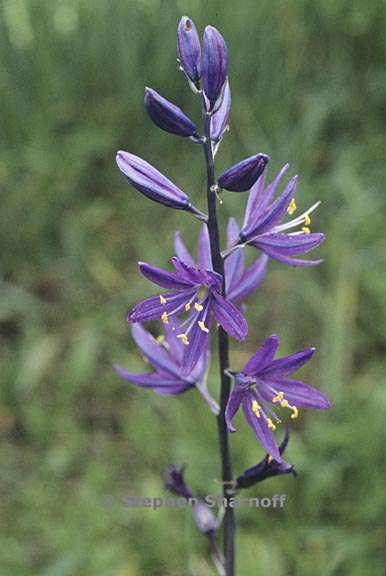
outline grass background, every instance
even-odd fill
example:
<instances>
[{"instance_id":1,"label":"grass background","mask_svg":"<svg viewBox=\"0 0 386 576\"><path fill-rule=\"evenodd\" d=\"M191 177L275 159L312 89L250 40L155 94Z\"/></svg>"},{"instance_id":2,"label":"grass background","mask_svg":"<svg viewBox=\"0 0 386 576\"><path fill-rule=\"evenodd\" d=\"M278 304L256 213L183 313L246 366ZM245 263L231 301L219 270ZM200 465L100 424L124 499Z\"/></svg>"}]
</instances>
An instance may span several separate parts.
<instances>
[{"instance_id":1,"label":"grass background","mask_svg":"<svg viewBox=\"0 0 386 576\"><path fill-rule=\"evenodd\" d=\"M180 16L188 12L201 30L208 22L220 28L228 42L233 103L229 132L218 155L218 171L259 150L272 156L271 174L287 161L300 177L298 207L322 200L313 228L327 232L327 241L319 251L326 263L312 271L289 269L273 262L258 294L249 301L250 334L246 345L233 347L232 364L237 367L266 335L277 331L281 335L283 355L313 343L319 352L303 375L331 397L335 408L328 413L307 413L298 422L286 457L298 467L299 479L277 478L249 491L249 495L288 494L285 512L238 510L238 573L277 576L380 576L383 572L385 451L385 265L386 99L385 49L386 3L328 0L209 2L202 0L2 0L0 7L0 226L1 248L0 319L1 346L0 444L0 574L16 576L169 576L214 574L207 560L207 543L195 530L188 511L162 510L157 512L129 509L122 504L123 494L163 495L160 474L165 464L188 462L188 481L201 493L216 493L219 470L215 422L194 392L172 401L123 385L111 370L115 361L139 371L144 365L134 349L125 320L127 309L153 289L138 276L135 263L139 258L163 266L171 256L174 229L180 229L193 247L198 227L188 216L151 203L128 186L115 166L115 152L119 147L139 154L162 169L203 207L204 172L199 148L154 128L143 109L143 87L148 84L179 104L193 117L199 119L197 105L175 63L175 31ZM240 433L231 438L236 472L256 462L263 455L252 434L240 421ZM241 218L245 199L228 194L220 211L223 224L231 213ZM210 379L212 392L217 394L216 376Z\"/></svg>"}]
</instances>

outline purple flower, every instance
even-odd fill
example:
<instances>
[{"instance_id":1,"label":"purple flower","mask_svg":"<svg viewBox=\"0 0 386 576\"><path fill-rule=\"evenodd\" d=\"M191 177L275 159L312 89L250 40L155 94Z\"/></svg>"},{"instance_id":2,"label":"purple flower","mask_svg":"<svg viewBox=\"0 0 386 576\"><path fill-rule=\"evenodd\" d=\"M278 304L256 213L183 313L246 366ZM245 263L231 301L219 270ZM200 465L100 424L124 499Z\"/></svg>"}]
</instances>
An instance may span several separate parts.
<instances>
[{"instance_id":1,"label":"purple flower","mask_svg":"<svg viewBox=\"0 0 386 576\"><path fill-rule=\"evenodd\" d=\"M186 16L183 16L180 21L177 31L177 50L180 63L182 69L185 73L187 77L197 90L199 87L199 81L201 77L201 52L200 43L197 31L193 21Z\"/></svg>"},{"instance_id":2,"label":"purple flower","mask_svg":"<svg viewBox=\"0 0 386 576\"><path fill-rule=\"evenodd\" d=\"M230 168L218 178L218 185L224 189L235 192L242 192L250 189L260 177L269 161L269 157L264 154L257 154L239 162Z\"/></svg>"},{"instance_id":3,"label":"purple flower","mask_svg":"<svg viewBox=\"0 0 386 576\"><path fill-rule=\"evenodd\" d=\"M184 113L180 108L163 97L154 90L147 87L145 90L145 94L144 101L147 112L155 124L164 131L181 136L198 138L196 126Z\"/></svg>"},{"instance_id":4,"label":"purple flower","mask_svg":"<svg viewBox=\"0 0 386 576\"><path fill-rule=\"evenodd\" d=\"M242 313L230 302L221 295L222 282L220 277L217 273L186 264L175 256L172 260L176 272L169 272L145 263L139 263L140 272L152 282L170 291L165 294L148 299L135 306L128 316L129 322L140 322L152 320L161 320L166 326L169 322L171 316L189 313L185 321L175 330L176 338L182 341L185 347L182 363L182 377L190 374L205 351L208 347L210 329L214 318L229 335L240 341L245 339L247 332L247 323Z\"/></svg>"},{"instance_id":5,"label":"purple flower","mask_svg":"<svg viewBox=\"0 0 386 576\"><path fill-rule=\"evenodd\" d=\"M193 493L190 487L186 484L184 476L185 466L178 468L174 465L170 465L165 469L164 478L164 483L166 488L173 494L180 497L187 499L193 498Z\"/></svg>"},{"instance_id":6,"label":"purple flower","mask_svg":"<svg viewBox=\"0 0 386 576\"><path fill-rule=\"evenodd\" d=\"M218 405L208 392L206 381L210 354L208 347L199 359L193 371L186 377L181 376L184 347L181 341L175 338L174 331L177 327L176 318L171 318L169 323L165 327L165 335L156 339L139 324L133 324L132 329L132 335L137 345L145 358L155 371L143 374L136 374L128 372L119 367L115 367L116 371L121 378L143 388L148 388L160 395L179 395L194 387L199 391L210 407L213 413L217 415L219 411Z\"/></svg>"},{"instance_id":7,"label":"purple flower","mask_svg":"<svg viewBox=\"0 0 386 576\"><path fill-rule=\"evenodd\" d=\"M253 293L254 293L264 278L267 269L268 257L264 254L259 257L250 267L246 268L244 254L242 250L236 250L229 255L224 264L225 272L225 280L227 300L236 304L240 303ZM190 266L196 266L201 269L208 270L213 270L211 258L210 245L207 226L203 225L199 236L196 263L186 247L179 232L175 234L175 253L178 258ZM230 218L228 222L227 233L227 246L231 247L238 238L239 234L239 228L234 218Z\"/></svg>"},{"instance_id":8,"label":"purple flower","mask_svg":"<svg viewBox=\"0 0 386 576\"><path fill-rule=\"evenodd\" d=\"M159 171L147 162L139 157L124 151L118 151L116 159L119 168L134 187L146 196L154 201L173 208L188 211L192 213L201 220L206 220L206 216L191 204L188 196Z\"/></svg>"},{"instance_id":9,"label":"purple flower","mask_svg":"<svg viewBox=\"0 0 386 576\"><path fill-rule=\"evenodd\" d=\"M321 244L325 237L320 233L311 233L309 226L311 222L310 214L318 207L319 201L298 217L285 223L279 224L286 214L292 215L296 210L296 204L294 198L297 186L297 176L293 177L285 188L282 194L274 201L274 196L283 176L289 167L287 163L281 170L274 180L269 186L265 187L265 172L252 188L249 195L244 221L238 240L231 249L226 251L224 255L228 254L233 250L247 244L257 248L271 258L275 259L287 265L303 267L312 267L322 262L322 260L308 260L298 259L297 256L307 253ZM300 230L292 232L287 232L300 226Z\"/></svg>"},{"instance_id":10,"label":"purple flower","mask_svg":"<svg viewBox=\"0 0 386 576\"><path fill-rule=\"evenodd\" d=\"M214 152L217 150L217 146L222 139L225 132L228 128L228 121L231 105L231 94L230 90L229 81L227 80L225 85L223 97L221 104L216 112L212 114L210 122L210 132L212 143L215 143Z\"/></svg>"},{"instance_id":11,"label":"purple flower","mask_svg":"<svg viewBox=\"0 0 386 576\"><path fill-rule=\"evenodd\" d=\"M211 26L207 26L204 31L203 44L203 57L202 64L203 86L205 95L209 102L209 111L213 111L218 103L223 94L227 77L228 65L228 54L226 44L222 36L217 29Z\"/></svg>"},{"instance_id":12,"label":"purple flower","mask_svg":"<svg viewBox=\"0 0 386 576\"><path fill-rule=\"evenodd\" d=\"M291 412L291 419L297 418L299 414L299 408L326 409L330 408L330 402L321 392L302 382L288 377L311 359L315 349L311 348L277 360L273 360L279 345L279 340L277 336L272 336L267 339L247 363L242 371L234 375L235 383L228 402L225 415L229 431L235 431L231 421L241 405L247 421L265 450L278 462L282 462L281 456L274 437L273 432L280 420L271 407L288 408Z\"/></svg>"},{"instance_id":13,"label":"purple flower","mask_svg":"<svg viewBox=\"0 0 386 576\"><path fill-rule=\"evenodd\" d=\"M237 478L235 488L237 489L248 488L268 478L280 475L291 474L295 477L297 476L294 466L284 461L278 462L271 457L268 453L265 458L256 465L248 469L241 475ZM288 445L289 437L289 429L286 428L285 436L279 447L279 452L281 456Z\"/></svg>"}]
</instances>

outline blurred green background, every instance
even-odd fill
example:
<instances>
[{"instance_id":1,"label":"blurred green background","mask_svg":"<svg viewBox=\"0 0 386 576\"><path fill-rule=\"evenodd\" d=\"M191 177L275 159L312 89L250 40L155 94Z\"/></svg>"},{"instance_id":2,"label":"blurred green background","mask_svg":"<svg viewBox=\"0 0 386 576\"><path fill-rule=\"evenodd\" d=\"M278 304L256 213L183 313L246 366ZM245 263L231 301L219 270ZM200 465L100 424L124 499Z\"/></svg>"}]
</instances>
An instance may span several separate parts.
<instances>
[{"instance_id":1,"label":"blurred green background","mask_svg":"<svg viewBox=\"0 0 386 576\"><path fill-rule=\"evenodd\" d=\"M1 249L0 325L1 342L0 447L0 574L6 576L168 576L213 574L205 539L195 531L189 510L132 510L121 504L123 495L164 495L160 475L166 463L187 463L188 482L201 493L218 493L219 466L215 420L194 392L169 400L125 385L115 376L111 365L117 362L134 371L145 367L132 343L124 315L132 305L155 290L138 275L135 262L140 259L164 266L172 254L173 231L180 228L192 248L199 225L188 216L152 203L130 188L115 166L115 152L120 147L144 157L165 172L204 209L204 170L200 148L155 129L143 110L143 87L149 84L199 120L198 104L176 67L175 34L179 18L187 12L201 30L208 22L221 29L228 43L233 104L229 131L217 158L218 171L259 150L271 155L271 175L287 161L301 177L297 201L300 210L320 198L323 203L313 221L314 229L326 231L327 241L318 252L326 262L314 271L290 269L273 262L258 294L248 302L250 333L246 346L233 346L232 363L237 369L267 334L280 333L283 355L313 343L319 351L303 376L330 396L335 408L328 413L307 413L298 422L286 457L298 468L299 478L275 478L250 491L249 495L287 494L286 510L238 510L238 573L243 576L380 576L383 572L386 389L385 384L385 266L386 100L386 3L336 0L207 2L203 0L2 0L0 4L0 133ZM231 437L236 474L257 462L263 455L252 433L239 419L239 433ZM245 199L228 193L220 210L223 224L231 213L241 218ZM209 387L217 395L217 380L214 372Z\"/></svg>"}]
</instances>

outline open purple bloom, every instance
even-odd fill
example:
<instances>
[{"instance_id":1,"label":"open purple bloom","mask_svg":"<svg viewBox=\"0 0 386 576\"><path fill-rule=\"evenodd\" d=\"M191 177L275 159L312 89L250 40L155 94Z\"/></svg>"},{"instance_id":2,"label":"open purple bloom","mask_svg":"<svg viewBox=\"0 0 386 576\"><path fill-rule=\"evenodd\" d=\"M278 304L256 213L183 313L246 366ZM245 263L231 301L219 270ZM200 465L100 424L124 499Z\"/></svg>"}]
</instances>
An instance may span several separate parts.
<instances>
[{"instance_id":1,"label":"open purple bloom","mask_svg":"<svg viewBox=\"0 0 386 576\"><path fill-rule=\"evenodd\" d=\"M280 223L286 214L292 215L296 211L295 194L297 186L297 176L292 178L280 196L274 200L274 196L281 181L288 168L288 163L282 169L270 185L265 188L265 171L250 191L243 225L234 248L241 247L247 244L257 248L271 258L288 265L302 267L312 267L322 262L322 260L304 260L296 257L308 253L322 243L325 237L320 233L311 233L309 226L311 222L310 214L318 207L319 201L301 215L285 223ZM300 226L301 230L290 231Z\"/></svg>"},{"instance_id":2,"label":"open purple bloom","mask_svg":"<svg viewBox=\"0 0 386 576\"><path fill-rule=\"evenodd\" d=\"M189 211L202 220L206 220L206 216L191 204L188 196L166 177L149 163L139 157L124 151L118 151L116 159L119 168L133 186L139 191L149 198L157 202L172 208Z\"/></svg>"},{"instance_id":3,"label":"open purple bloom","mask_svg":"<svg viewBox=\"0 0 386 576\"><path fill-rule=\"evenodd\" d=\"M284 358L273 360L279 345L279 340L277 336L271 336L265 340L263 344L247 363L242 371L234 375L235 383L227 404L225 417L229 431L236 431L231 421L238 410L242 405L245 418L266 451L278 462L282 461L273 432L280 421L272 407L288 408L291 412L291 419L297 418L299 414L299 408L307 408L323 410L330 408L330 402L323 394L310 386L300 381L288 377L309 361L316 349L310 348Z\"/></svg>"},{"instance_id":4,"label":"open purple bloom","mask_svg":"<svg viewBox=\"0 0 386 576\"><path fill-rule=\"evenodd\" d=\"M267 269L268 257L263 254L250 266L246 268L244 252L240 250L236 250L229 255L224 264L226 293L227 300L235 304L239 304L249 296L254 293L264 278ZM179 231L175 236L175 252L177 257L186 264L190 266L196 266L201 269L213 271L211 256L210 244L207 226L203 225L199 234L196 262L185 245ZM227 232L227 246L231 247L238 238L239 234L239 228L234 218L230 218L228 223Z\"/></svg>"},{"instance_id":5,"label":"open purple bloom","mask_svg":"<svg viewBox=\"0 0 386 576\"><path fill-rule=\"evenodd\" d=\"M169 272L142 262L138 263L141 273L152 282L168 290L166 294L147 299L135 306L128 316L129 322L142 322L152 320L161 320L166 326L169 322L171 316L189 313L187 319L174 331L177 339L181 340L185 347L182 363L182 377L190 374L205 351L208 347L210 331L213 319L217 321L229 335L238 340L244 340L247 334L247 323L242 313L230 302L221 295L221 277L215 272L198 268L175 257L171 259L176 272Z\"/></svg>"},{"instance_id":6,"label":"open purple bloom","mask_svg":"<svg viewBox=\"0 0 386 576\"><path fill-rule=\"evenodd\" d=\"M151 389L159 395L168 395L173 396L181 394L194 387L200 392L214 414L218 415L219 409L218 404L210 395L207 388L206 379L210 353L208 347L200 357L193 371L186 377L181 376L184 348L182 342L175 338L174 331L177 327L176 318L171 318L169 323L165 327L165 336L157 340L139 324L133 324L132 329L132 335L137 345L145 358L153 368L154 372L138 374L128 372L119 367L115 368L118 375L123 379L143 388Z\"/></svg>"},{"instance_id":7,"label":"open purple bloom","mask_svg":"<svg viewBox=\"0 0 386 576\"><path fill-rule=\"evenodd\" d=\"M202 70L203 80L203 86L205 95L209 102L209 111L213 111L223 94L227 77L228 67L228 56L227 47L223 37L217 29L212 26L207 26L204 31L203 44Z\"/></svg>"},{"instance_id":8,"label":"open purple bloom","mask_svg":"<svg viewBox=\"0 0 386 576\"><path fill-rule=\"evenodd\" d=\"M199 81L201 77L201 53L200 42L194 22L186 16L183 16L180 21L177 31L177 50L180 63L182 69L185 73L188 79L196 89L199 87Z\"/></svg>"},{"instance_id":9,"label":"open purple bloom","mask_svg":"<svg viewBox=\"0 0 386 576\"><path fill-rule=\"evenodd\" d=\"M163 97L154 90L147 87L145 91L144 103L149 116L158 127L167 132L184 137L198 137L197 133L197 129L195 125L185 114L180 108Z\"/></svg>"},{"instance_id":10,"label":"open purple bloom","mask_svg":"<svg viewBox=\"0 0 386 576\"><path fill-rule=\"evenodd\" d=\"M260 153L243 160L231 167L218 178L218 183L220 187L229 191L238 192L242 192L248 190L252 187L262 174L269 160L268 156Z\"/></svg>"},{"instance_id":11,"label":"open purple bloom","mask_svg":"<svg viewBox=\"0 0 386 576\"><path fill-rule=\"evenodd\" d=\"M258 464L248 469L237 478L235 488L248 488L270 477L281 475L291 474L296 477L296 472L294 466L284 461L278 462L271 457L268 453ZM279 452L281 456L288 445L289 437L289 429L286 428L285 436L279 447Z\"/></svg>"}]
</instances>

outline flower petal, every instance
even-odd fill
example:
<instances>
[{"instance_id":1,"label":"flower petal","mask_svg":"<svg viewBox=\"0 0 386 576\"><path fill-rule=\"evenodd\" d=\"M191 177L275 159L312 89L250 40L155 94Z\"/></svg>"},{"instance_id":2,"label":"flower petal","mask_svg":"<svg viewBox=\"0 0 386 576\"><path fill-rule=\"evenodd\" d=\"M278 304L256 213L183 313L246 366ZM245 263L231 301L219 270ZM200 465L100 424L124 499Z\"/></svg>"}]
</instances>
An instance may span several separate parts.
<instances>
[{"instance_id":1,"label":"flower petal","mask_svg":"<svg viewBox=\"0 0 386 576\"><path fill-rule=\"evenodd\" d=\"M274 251L279 252L285 256L296 256L308 253L320 245L324 241L325 237L323 233L300 234L292 235L281 233L271 233L262 235L255 239L252 244L262 250L272 249Z\"/></svg>"},{"instance_id":2,"label":"flower petal","mask_svg":"<svg viewBox=\"0 0 386 576\"><path fill-rule=\"evenodd\" d=\"M129 322L143 322L153 320L160 320L164 312L168 314L177 313L184 310L185 304L193 298L196 293L196 289L192 289L173 294L165 294L163 296L166 300L166 304L161 304L159 296L149 298L137 304L129 313L127 318Z\"/></svg>"},{"instance_id":3,"label":"flower petal","mask_svg":"<svg viewBox=\"0 0 386 576\"><path fill-rule=\"evenodd\" d=\"M225 411L225 419L227 427L229 432L235 432L236 428L233 425L232 421L239 408L243 398L245 391L243 391L234 386L234 387L229 397Z\"/></svg>"},{"instance_id":4,"label":"flower petal","mask_svg":"<svg viewBox=\"0 0 386 576\"><path fill-rule=\"evenodd\" d=\"M200 269L205 270L213 270L211 254L210 242L207 224L203 224L200 231L198 239L197 260L197 264Z\"/></svg>"},{"instance_id":5,"label":"flower petal","mask_svg":"<svg viewBox=\"0 0 386 576\"><path fill-rule=\"evenodd\" d=\"M245 366L243 370L243 373L254 376L260 373L265 367L272 365L272 361L277 351L279 344L279 339L277 335L273 335L266 339L254 355L250 359Z\"/></svg>"},{"instance_id":6,"label":"flower petal","mask_svg":"<svg viewBox=\"0 0 386 576\"><path fill-rule=\"evenodd\" d=\"M157 341L153 336L138 323L132 325L131 330L133 338L145 357L156 370L163 370L180 379L180 371L179 367L168 353Z\"/></svg>"},{"instance_id":7,"label":"flower petal","mask_svg":"<svg viewBox=\"0 0 386 576\"><path fill-rule=\"evenodd\" d=\"M227 293L227 298L234 303L244 300L255 291L263 280L265 276L269 259L267 255L262 254L243 274L239 280L231 285L230 289ZM227 258L226 262L232 255Z\"/></svg>"},{"instance_id":8,"label":"flower petal","mask_svg":"<svg viewBox=\"0 0 386 576\"><path fill-rule=\"evenodd\" d=\"M221 141L227 126L228 119L231 106L231 96L229 82L227 79L224 91L223 98L220 106L216 112L211 116L210 126L210 130L211 140L216 143Z\"/></svg>"},{"instance_id":9,"label":"flower petal","mask_svg":"<svg viewBox=\"0 0 386 576\"><path fill-rule=\"evenodd\" d=\"M275 437L272 431L268 426L266 419L262 415L259 417L253 412L252 407L253 397L250 393L243 397L242 405L245 417L248 423L254 432L257 438L263 447L265 451L269 453L278 463L282 462L282 460L279 449L276 442Z\"/></svg>"},{"instance_id":10,"label":"flower petal","mask_svg":"<svg viewBox=\"0 0 386 576\"><path fill-rule=\"evenodd\" d=\"M115 370L119 377L134 384L144 388L159 389L164 391L164 393L174 395L183 392L192 387L192 385L180 379L174 378L169 375L156 373L142 374L135 374L128 372L118 366L114 366Z\"/></svg>"},{"instance_id":11,"label":"flower petal","mask_svg":"<svg viewBox=\"0 0 386 576\"><path fill-rule=\"evenodd\" d=\"M272 376L277 374L282 375L286 375L294 373L298 370L309 361L315 352L315 348L312 347L303 351L278 359L273 361L260 372L261 375L268 376Z\"/></svg>"},{"instance_id":12,"label":"flower petal","mask_svg":"<svg viewBox=\"0 0 386 576\"><path fill-rule=\"evenodd\" d=\"M205 327L210 331L210 317L212 305L209 298L207 298L202 303L203 309L197 314L192 314L189 327L185 332L189 342L184 351L181 376L187 379L196 366L202 356L209 347L209 333L200 328L198 321L203 322Z\"/></svg>"},{"instance_id":13,"label":"flower petal","mask_svg":"<svg viewBox=\"0 0 386 576\"><path fill-rule=\"evenodd\" d=\"M229 335L237 340L241 341L246 338L248 331L247 321L241 312L230 302L214 291L212 291L213 303L213 312L217 321Z\"/></svg>"},{"instance_id":14,"label":"flower petal","mask_svg":"<svg viewBox=\"0 0 386 576\"><path fill-rule=\"evenodd\" d=\"M189 266L194 266L194 262L193 258L190 253L186 247L181 235L178 231L175 233L174 246L175 253L178 259L182 261Z\"/></svg>"},{"instance_id":15,"label":"flower petal","mask_svg":"<svg viewBox=\"0 0 386 576\"><path fill-rule=\"evenodd\" d=\"M239 281L244 271L245 265L245 259L243 250L239 249L234 251L225 259L224 266L225 270L226 288L227 293L228 293L238 286ZM238 237L239 233L239 228L234 218L230 218L228 222L227 233L227 244L228 248L234 244Z\"/></svg>"},{"instance_id":16,"label":"flower petal","mask_svg":"<svg viewBox=\"0 0 386 576\"><path fill-rule=\"evenodd\" d=\"M148 279L155 284L167 289L176 290L184 290L188 289L192 287L192 283L186 277L182 278L178 273L173 272L169 272L160 268L156 267L144 262L139 262L138 264L141 273Z\"/></svg>"},{"instance_id":17,"label":"flower petal","mask_svg":"<svg viewBox=\"0 0 386 576\"><path fill-rule=\"evenodd\" d=\"M259 388L259 392L265 400L272 402L272 399L278 391L283 391L286 399L290 404L294 405L298 408L325 410L331 408L331 403L325 395L313 387L300 381L277 377L275 379L271 378L270 380L264 378L264 385Z\"/></svg>"}]
</instances>

